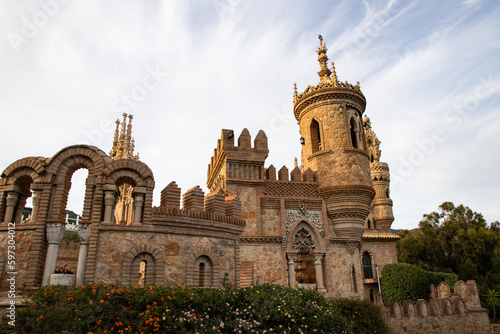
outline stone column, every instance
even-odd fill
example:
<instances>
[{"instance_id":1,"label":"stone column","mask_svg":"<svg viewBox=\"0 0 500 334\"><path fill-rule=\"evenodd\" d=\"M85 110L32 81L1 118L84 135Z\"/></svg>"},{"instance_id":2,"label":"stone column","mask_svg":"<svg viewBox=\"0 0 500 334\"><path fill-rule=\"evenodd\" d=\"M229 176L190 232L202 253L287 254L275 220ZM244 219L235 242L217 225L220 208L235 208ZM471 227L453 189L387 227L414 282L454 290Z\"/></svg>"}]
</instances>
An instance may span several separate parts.
<instances>
[{"instance_id":1,"label":"stone column","mask_svg":"<svg viewBox=\"0 0 500 334\"><path fill-rule=\"evenodd\" d=\"M109 223L111 224L113 220L113 210L116 198L116 194L114 190L105 190L105 206L104 219L104 223Z\"/></svg>"},{"instance_id":2,"label":"stone column","mask_svg":"<svg viewBox=\"0 0 500 334\"><path fill-rule=\"evenodd\" d=\"M141 224L142 216L142 209L144 201L144 194L134 194L134 200L133 205L134 207L133 224Z\"/></svg>"},{"instance_id":3,"label":"stone column","mask_svg":"<svg viewBox=\"0 0 500 334\"><path fill-rule=\"evenodd\" d=\"M287 253L288 261L288 267L289 283L289 287L294 288L295 286L295 259L297 255L296 253Z\"/></svg>"},{"instance_id":4,"label":"stone column","mask_svg":"<svg viewBox=\"0 0 500 334\"><path fill-rule=\"evenodd\" d=\"M19 195L17 192L10 191L7 195L6 204L6 208L4 222L5 223L13 222L14 209L18 201Z\"/></svg>"},{"instance_id":5,"label":"stone column","mask_svg":"<svg viewBox=\"0 0 500 334\"><path fill-rule=\"evenodd\" d=\"M64 235L65 229L65 224L61 222L50 222L46 224L46 235L48 243L49 243L47 251L44 272L42 286L47 286L49 283L50 275L54 273L55 268L57 260L58 252L59 245Z\"/></svg>"},{"instance_id":6,"label":"stone column","mask_svg":"<svg viewBox=\"0 0 500 334\"><path fill-rule=\"evenodd\" d=\"M32 209L31 218L30 222L36 222L37 218L38 218L39 208L41 196L41 190L33 190L32 193L33 193L32 198L33 207Z\"/></svg>"},{"instance_id":7,"label":"stone column","mask_svg":"<svg viewBox=\"0 0 500 334\"><path fill-rule=\"evenodd\" d=\"M78 261L76 277L76 286L78 287L83 285L84 281L86 266L88 248L89 244L90 232L90 223L84 222L80 222L77 228L78 233L80 241L80 245Z\"/></svg>"},{"instance_id":8,"label":"stone column","mask_svg":"<svg viewBox=\"0 0 500 334\"><path fill-rule=\"evenodd\" d=\"M326 288L324 287L323 276L322 259L324 255L325 254L312 254L313 258L314 258L315 270L317 289L318 292L326 292Z\"/></svg>"},{"instance_id":9,"label":"stone column","mask_svg":"<svg viewBox=\"0 0 500 334\"><path fill-rule=\"evenodd\" d=\"M17 205L14 216L14 222L18 223L22 223L22 219L24 208L25 207L28 196L23 195L19 195L18 198Z\"/></svg>"}]
</instances>

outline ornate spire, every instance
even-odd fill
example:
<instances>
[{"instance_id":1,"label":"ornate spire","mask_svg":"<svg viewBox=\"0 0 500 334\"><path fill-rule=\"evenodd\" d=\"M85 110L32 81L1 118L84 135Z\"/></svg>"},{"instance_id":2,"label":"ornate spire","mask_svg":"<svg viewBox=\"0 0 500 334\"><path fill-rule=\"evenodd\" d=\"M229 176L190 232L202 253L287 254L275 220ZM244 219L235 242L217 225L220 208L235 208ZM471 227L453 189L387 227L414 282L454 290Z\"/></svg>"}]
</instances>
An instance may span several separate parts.
<instances>
[{"instance_id":1,"label":"ornate spire","mask_svg":"<svg viewBox=\"0 0 500 334\"><path fill-rule=\"evenodd\" d=\"M332 67L332 81L335 87L339 86L338 85L338 79L335 68L333 60L331 63Z\"/></svg>"},{"instance_id":2,"label":"ornate spire","mask_svg":"<svg viewBox=\"0 0 500 334\"><path fill-rule=\"evenodd\" d=\"M114 159L130 159L139 160L139 156L138 154L134 156L135 142L132 136L132 123L133 115L128 115L124 113L123 116L123 122L121 122L121 130L119 135L120 120L116 120L116 128L113 143L112 149L110 153L110 157ZM127 115L129 119L128 126L127 124Z\"/></svg>"},{"instance_id":3,"label":"ornate spire","mask_svg":"<svg viewBox=\"0 0 500 334\"><path fill-rule=\"evenodd\" d=\"M320 46L317 51L318 55L318 61L320 64L321 69L318 73L321 82L330 82L331 80L330 76L332 72L328 69L327 65L328 59L326 52L327 54L327 49L325 43L323 43L323 37L319 34L318 37L320 41Z\"/></svg>"},{"instance_id":4,"label":"ornate spire","mask_svg":"<svg viewBox=\"0 0 500 334\"><path fill-rule=\"evenodd\" d=\"M297 92L297 86L295 82L294 84L294 103L296 102L297 96L298 95Z\"/></svg>"}]
</instances>

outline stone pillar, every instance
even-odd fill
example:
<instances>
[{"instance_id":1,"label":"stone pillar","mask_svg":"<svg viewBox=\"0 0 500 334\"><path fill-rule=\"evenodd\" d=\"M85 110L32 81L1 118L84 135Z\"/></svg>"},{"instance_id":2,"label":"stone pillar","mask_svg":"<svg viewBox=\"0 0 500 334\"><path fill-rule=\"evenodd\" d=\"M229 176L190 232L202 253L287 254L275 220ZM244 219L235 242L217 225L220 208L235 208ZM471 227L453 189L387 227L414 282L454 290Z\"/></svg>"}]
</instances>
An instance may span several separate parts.
<instances>
[{"instance_id":1,"label":"stone pillar","mask_svg":"<svg viewBox=\"0 0 500 334\"><path fill-rule=\"evenodd\" d=\"M64 235L65 229L65 224L61 222L49 222L46 226L46 235L48 243L48 247L46 257L42 286L47 286L49 283L50 275L54 273L55 268L57 260L58 252L59 245Z\"/></svg>"},{"instance_id":2,"label":"stone pillar","mask_svg":"<svg viewBox=\"0 0 500 334\"><path fill-rule=\"evenodd\" d=\"M36 222L36 220L37 220L40 207L41 191L42 190L33 190L32 193L33 193L32 198L33 207L32 209L31 218L30 222Z\"/></svg>"},{"instance_id":3,"label":"stone pillar","mask_svg":"<svg viewBox=\"0 0 500 334\"><path fill-rule=\"evenodd\" d=\"M85 222L80 222L77 228L78 233L80 241L80 247L78 261L76 277L76 286L78 287L83 285L84 281L86 267L88 246L89 246L90 230L90 223Z\"/></svg>"},{"instance_id":4,"label":"stone pillar","mask_svg":"<svg viewBox=\"0 0 500 334\"><path fill-rule=\"evenodd\" d=\"M113 220L113 210L116 198L116 194L114 190L105 190L105 196L104 200L105 204L104 219L104 223L108 223L111 224Z\"/></svg>"},{"instance_id":5,"label":"stone pillar","mask_svg":"<svg viewBox=\"0 0 500 334\"><path fill-rule=\"evenodd\" d=\"M13 222L14 209L18 201L19 195L17 192L10 191L7 195L6 202L6 208L4 222L5 223Z\"/></svg>"},{"instance_id":6,"label":"stone pillar","mask_svg":"<svg viewBox=\"0 0 500 334\"><path fill-rule=\"evenodd\" d=\"M317 291L323 293L327 291L325 287L324 286L323 276L322 259L324 255L325 254L312 254L313 258L314 258L315 270L316 279L317 287Z\"/></svg>"},{"instance_id":7,"label":"stone pillar","mask_svg":"<svg viewBox=\"0 0 500 334\"><path fill-rule=\"evenodd\" d=\"M133 204L134 208L133 224L141 224L142 218L142 211L144 200L144 194L139 193L134 195L134 200Z\"/></svg>"},{"instance_id":8,"label":"stone pillar","mask_svg":"<svg viewBox=\"0 0 500 334\"><path fill-rule=\"evenodd\" d=\"M23 195L19 195L18 198L17 204L14 216L14 222L18 223L22 223L22 219L24 208L25 207L28 196Z\"/></svg>"},{"instance_id":9,"label":"stone pillar","mask_svg":"<svg viewBox=\"0 0 500 334\"><path fill-rule=\"evenodd\" d=\"M295 259L297 255L296 253L287 253L288 261L288 267L289 283L289 287L294 288L295 286Z\"/></svg>"}]
</instances>

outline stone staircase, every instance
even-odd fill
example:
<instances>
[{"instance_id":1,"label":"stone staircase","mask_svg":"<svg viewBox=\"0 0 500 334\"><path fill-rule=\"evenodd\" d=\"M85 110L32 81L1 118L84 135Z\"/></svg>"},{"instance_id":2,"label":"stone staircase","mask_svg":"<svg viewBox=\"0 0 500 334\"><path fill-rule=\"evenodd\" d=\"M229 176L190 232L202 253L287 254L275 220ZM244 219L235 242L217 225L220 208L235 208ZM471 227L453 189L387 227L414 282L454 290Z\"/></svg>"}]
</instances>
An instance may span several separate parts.
<instances>
[{"instance_id":1,"label":"stone staircase","mask_svg":"<svg viewBox=\"0 0 500 334\"><path fill-rule=\"evenodd\" d=\"M240 287L243 288L253 286L254 282L254 265L253 261L242 261L240 267Z\"/></svg>"}]
</instances>

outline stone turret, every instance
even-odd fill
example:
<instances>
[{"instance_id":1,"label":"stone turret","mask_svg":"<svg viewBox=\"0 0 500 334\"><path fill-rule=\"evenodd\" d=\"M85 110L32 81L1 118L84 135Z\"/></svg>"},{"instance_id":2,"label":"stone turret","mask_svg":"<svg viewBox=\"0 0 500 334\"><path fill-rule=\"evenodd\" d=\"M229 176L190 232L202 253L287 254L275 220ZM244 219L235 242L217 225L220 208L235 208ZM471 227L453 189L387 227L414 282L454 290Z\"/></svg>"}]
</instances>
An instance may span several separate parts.
<instances>
[{"instance_id":1,"label":"stone turret","mask_svg":"<svg viewBox=\"0 0 500 334\"><path fill-rule=\"evenodd\" d=\"M370 119L365 116L363 120L369 153L371 162L370 167L373 183L376 194L372 202L373 212L373 226L368 226L388 232L394 219L393 210L392 211L393 202L390 196L390 192L389 188L390 178L389 168L388 164L384 162L380 162L381 153L380 146L380 141L377 137L372 129Z\"/></svg>"},{"instance_id":2,"label":"stone turret","mask_svg":"<svg viewBox=\"0 0 500 334\"><path fill-rule=\"evenodd\" d=\"M218 141L209 165L207 173L207 186L211 191L222 190L227 194L235 194L236 190L230 191L226 188L229 184L234 185L238 184L255 185L265 182L265 171L264 166L265 160L269 152L267 137L263 131L259 131L255 138L252 146L251 137L249 132L245 127L238 138L238 145L235 147L234 138L234 130L222 129L221 137Z\"/></svg>"},{"instance_id":3,"label":"stone turret","mask_svg":"<svg viewBox=\"0 0 500 334\"><path fill-rule=\"evenodd\" d=\"M359 241L363 234L365 220L369 213L371 202L375 194L370 173L370 161L365 137L362 124L362 117L366 104L366 100L360 89L359 82L355 85L339 82L332 62L332 70L327 69L327 49L320 35L320 46L317 51L320 68L319 72L320 82L315 86L308 86L303 93L298 94L295 85L294 100L294 114L299 123L302 147L302 164L304 170L310 169L315 173L320 193L327 205L327 212L337 238Z\"/></svg>"}]
</instances>

